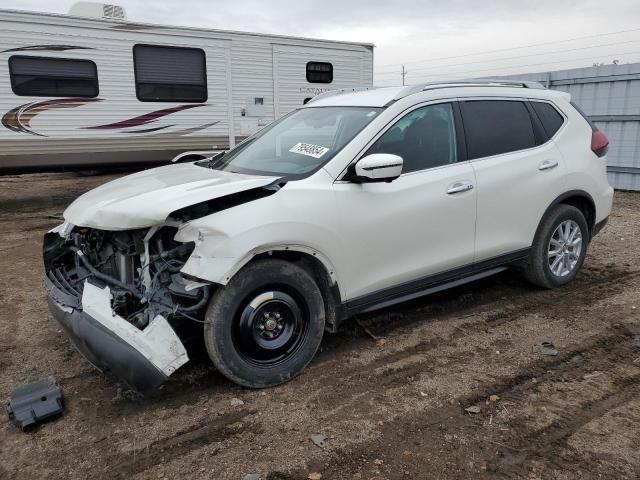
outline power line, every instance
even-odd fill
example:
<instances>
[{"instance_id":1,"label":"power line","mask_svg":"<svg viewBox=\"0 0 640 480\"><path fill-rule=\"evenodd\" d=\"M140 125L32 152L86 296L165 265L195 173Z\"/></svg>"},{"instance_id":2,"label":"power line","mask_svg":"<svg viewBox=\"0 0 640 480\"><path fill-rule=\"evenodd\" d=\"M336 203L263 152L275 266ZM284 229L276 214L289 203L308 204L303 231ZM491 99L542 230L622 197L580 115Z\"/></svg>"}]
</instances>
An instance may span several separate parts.
<instances>
[{"instance_id":1,"label":"power line","mask_svg":"<svg viewBox=\"0 0 640 480\"><path fill-rule=\"evenodd\" d=\"M627 44L640 42L640 38L635 40L633 40L622 42L617 42L593 46L582 47L570 49L521 55L491 59L460 63L455 64L437 65L432 67L441 68L482 63L492 62L515 59L528 57L548 55L554 55L568 52L572 52L591 49ZM427 67L423 67L412 71L414 72L422 72ZM377 74L387 74L392 72L383 71L381 73L378 69Z\"/></svg>"},{"instance_id":2,"label":"power line","mask_svg":"<svg viewBox=\"0 0 640 480\"><path fill-rule=\"evenodd\" d=\"M478 69L444 73L437 74L439 73L430 74L430 76L440 77L452 75L462 75L466 73L471 73L484 72L504 69L523 68L538 66L572 62L577 61L599 59L603 57L610 57L624 55L633 55L640 54L640 51L634 51L632 52L625 52L602 54L595 56L568 59L551 62L546 62L534 64L528 64L509 66L495 67L487 69Z\"/></svg>"},{"instance_id":3,"label":"power line","mask_svg":"<svg viewBox=\"0 0 640 480\"><path fill-rule=\"evenodd\" d=\"M551 45L586 39L620 34L640 31L640 27L635 29L625 30L614 32L598 34L580 37L576 37L569 39L559 40L521 46L495 50L472 53L467 54L443 57L439 57L428 59L404 62L405 65L409 64L430 62L438 60L442 60L458 58L502 52L547 45ZM379 67L394 66L400 66L404 63L397 63L395 64L387 64L379 65Z\"/></svg>"}]
</instances>

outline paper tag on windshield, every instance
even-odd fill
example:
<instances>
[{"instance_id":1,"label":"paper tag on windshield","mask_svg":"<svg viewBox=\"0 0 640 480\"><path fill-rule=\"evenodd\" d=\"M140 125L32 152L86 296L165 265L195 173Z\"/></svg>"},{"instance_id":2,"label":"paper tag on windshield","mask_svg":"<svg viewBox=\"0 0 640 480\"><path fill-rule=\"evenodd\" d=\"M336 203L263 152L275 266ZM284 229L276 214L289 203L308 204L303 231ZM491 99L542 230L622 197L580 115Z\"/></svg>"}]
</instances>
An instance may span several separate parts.
<instances>
[{"instance_id":1,"label":"paper tag on windshield","mask_svg":"<svg viewBox=\"0 0 640 480\"><path fill-rule=\"evenodd\" d=\"M305 143L300 142L293 146L288 152L296 153L304 155L313 157L318 159L322 157L325 153L329 151L329 148L317 145Z\"/></svg>"}]
</instances>

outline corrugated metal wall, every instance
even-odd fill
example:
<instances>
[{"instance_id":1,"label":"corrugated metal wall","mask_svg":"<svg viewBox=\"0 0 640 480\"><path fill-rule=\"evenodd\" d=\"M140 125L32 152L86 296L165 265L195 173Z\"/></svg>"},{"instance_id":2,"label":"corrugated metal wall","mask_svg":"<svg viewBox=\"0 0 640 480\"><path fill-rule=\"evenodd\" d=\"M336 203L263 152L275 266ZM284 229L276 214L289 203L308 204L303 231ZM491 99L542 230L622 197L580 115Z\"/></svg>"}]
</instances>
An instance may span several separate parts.
<instances>
[{"instance_id":1,"label":"corrugated metal wall","mask_svg":"<svg viewBox=\"0 0 640 480\"><path fill-rule=\"evenodd\" d=\"M510 76L504 78L540 81L549 88L560 90L570 93L573 100L610 139L610 149L608 155L609 183L617 189L640 191L640 63L620 65L612 65Z\"/></svg>"}]
</instances>

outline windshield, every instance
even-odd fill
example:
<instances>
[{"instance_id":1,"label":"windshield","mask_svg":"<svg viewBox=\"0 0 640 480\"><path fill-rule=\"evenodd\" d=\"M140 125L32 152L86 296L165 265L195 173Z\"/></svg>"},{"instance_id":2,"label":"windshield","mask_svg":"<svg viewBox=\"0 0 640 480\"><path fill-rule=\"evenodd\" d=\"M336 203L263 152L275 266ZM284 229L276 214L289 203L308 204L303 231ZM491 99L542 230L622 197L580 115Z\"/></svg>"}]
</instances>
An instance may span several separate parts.
<instances>
[{"instance_id":1,"label":"windshield","mask_svg":"<svg viewBox=\"0 0 640 480\"><path fill-rule=\"evenodd\" d=\"M342 107L318 107L301 109L286 116L242 143L211 164L212 168L240 173L260 175L275 175L297 178L311 173L326 163L383 110L378 108Z\"/></svg>"}]
</instances>

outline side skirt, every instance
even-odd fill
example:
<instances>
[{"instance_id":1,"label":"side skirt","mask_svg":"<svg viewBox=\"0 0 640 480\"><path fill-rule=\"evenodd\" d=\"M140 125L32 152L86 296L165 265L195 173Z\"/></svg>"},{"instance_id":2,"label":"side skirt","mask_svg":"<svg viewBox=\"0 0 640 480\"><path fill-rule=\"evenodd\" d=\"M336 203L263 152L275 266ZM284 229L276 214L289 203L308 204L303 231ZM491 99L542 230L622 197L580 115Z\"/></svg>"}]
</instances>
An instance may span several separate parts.
<instances>
[{"instance_id":1,"label":"side skirt","mask_svg":"<svg viewBox=\"0 0 640 480\"><path fill-rule=\"evenodd\" d=\"M530 247L508 254L502 255L467 266L454 269L394 287L369 294L343 302L338 306L337 319L342 321L360 313L369 312L458 286L490 276L517 265L528 258L530 251Z\"/></svg>"}]
</instances>

